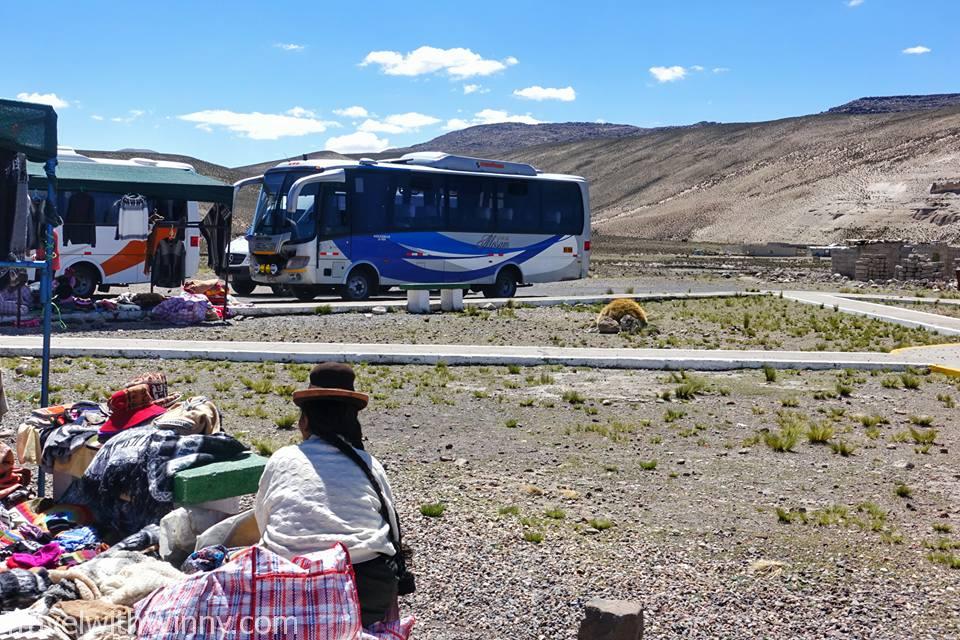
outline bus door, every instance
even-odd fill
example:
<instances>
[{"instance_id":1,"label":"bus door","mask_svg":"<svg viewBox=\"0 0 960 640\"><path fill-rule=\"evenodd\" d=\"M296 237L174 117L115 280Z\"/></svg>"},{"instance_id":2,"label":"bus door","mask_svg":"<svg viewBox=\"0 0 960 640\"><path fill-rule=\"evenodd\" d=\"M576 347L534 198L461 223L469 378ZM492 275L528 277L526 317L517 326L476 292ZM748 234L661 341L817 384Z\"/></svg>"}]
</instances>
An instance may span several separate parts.
<instances>
[{"instance_id":1,"label":"bus door","mask_svg":"<svg viewBox=\"0 0 960 640\"><path fill-rule=\"evenodd\" d=\"M318 283L342 283L349 270L353 253L351 233L351 223L347 205L346 184L338 183L323 183L321 191L320 222L317 243L317 255Z\"/></svg>"}]
</instances>

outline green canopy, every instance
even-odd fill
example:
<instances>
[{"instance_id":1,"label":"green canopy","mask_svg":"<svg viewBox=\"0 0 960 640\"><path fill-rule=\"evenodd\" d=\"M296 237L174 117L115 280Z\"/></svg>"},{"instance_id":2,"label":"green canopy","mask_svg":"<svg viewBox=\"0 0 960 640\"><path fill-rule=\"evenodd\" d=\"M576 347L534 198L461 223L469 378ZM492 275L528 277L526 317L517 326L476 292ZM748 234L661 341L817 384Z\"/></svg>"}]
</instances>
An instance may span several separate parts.
<instances>
[{"instance_id":1,"label":"green canopy","mask_svg":"<svg viewBox=\"0 0 960 640\"><path fill-rule=\"evenodd\" d=\"M39 104L0 99L0 149L24 154L31 160L42 162L55 157L57 153L57 115L52 107Z\"/></svg>"},{"instance_id":2,"label":"green canopy","mask_svg":"<svg viewBox=\"0 0 960 640\"><path fill-rule=\"evenodd\" d=\"M63 160L57 164L56 186L58 191L98 191L111 193L138 194L146 197L220 203L232 207L233 186L186 169L125 164L114 164L86 161ZM42 165L28 162L29 184L30 189L46 189L47 181Z\"/></svg>"}]
</instances>

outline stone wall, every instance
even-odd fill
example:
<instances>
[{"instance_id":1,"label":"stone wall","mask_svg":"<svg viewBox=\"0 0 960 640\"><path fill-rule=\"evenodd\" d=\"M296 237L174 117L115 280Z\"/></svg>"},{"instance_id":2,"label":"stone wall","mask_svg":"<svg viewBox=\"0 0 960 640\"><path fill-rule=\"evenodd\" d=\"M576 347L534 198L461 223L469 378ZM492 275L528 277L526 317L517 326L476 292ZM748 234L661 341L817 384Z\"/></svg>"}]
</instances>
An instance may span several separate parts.
<instances>
[{"instance_id":1,"label":"stone wall","mask_svg":"<svg viewBox=\"0 0 960 640\"><path fill-rule=\"evenodd\" d=\"M848 242L846 246L833 249L831 255L833 272L849 278L863 281L904 280L952 280L960 252L960 248L941 243L911 245L901 241L876 241L854 240Z\"/></svg>"}]
</instances>

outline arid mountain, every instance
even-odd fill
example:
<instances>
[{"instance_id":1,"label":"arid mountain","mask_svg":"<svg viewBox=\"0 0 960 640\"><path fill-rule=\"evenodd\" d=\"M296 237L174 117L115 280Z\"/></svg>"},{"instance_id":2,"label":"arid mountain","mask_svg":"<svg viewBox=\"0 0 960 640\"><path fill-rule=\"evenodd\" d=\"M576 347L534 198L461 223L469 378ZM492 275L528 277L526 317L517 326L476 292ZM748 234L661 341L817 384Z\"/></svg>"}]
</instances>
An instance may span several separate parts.
<instances>
[{"instance_id":1,"label":"arid mountain","mask_svg":"<svg viewBox=\"0 0 960 640\"><path fill-rule=\"evenodd\" d=\"M917 240L960 240L960 197L954 194L929 194L932 181L960 176L960 106L948 109L865 115L825 114L758 123L724 124L652 132L641 136L542 146L508 154L508 159L531 162L540 169L582 175L589 178L595 229L602 234L658 239L684 239L723 242L824 242L853 237L899 237Z\"/></svg>"},{"instance_id":2,"label":"arid mountain","mask_svg":"<svg viewBox=\"0 0 960 640\"><path fill-rule=\"evenodd\" d=\"M948 94L915 95L883 97L864 97L830 109L826 113L866 114L883 113L892 113L908 111L930 110L954 107L960 107L960 93Z\"/></svg>"},{"instance_id":3,"label":"arid mountain","mask_svg":"<svg viewBox=\"0 0 960 640\"><path fill-rule=\"evenodd\" d=\"M424 143L386 151L381 156L395 157L404 153L420 151L437 151L482 157L497 156L520 149L545 144L557 144L597 139L613 139L642 134L650 130L630 125L580 122L538 124L506 123L475 126L447 133Z\"/></svg>"},{"instance_id":4,"label":"arid mountain","mask_svg":"<svg viewBox=\"0 0 960 640\"><path fill-rule=\"evenodd\" d=\"M769 122L724 124L706 123L691 126L654 129L586 123L547 125L487 125L453 132L412 148L387 151L379 157L393 157L407 150L437 150L529 162L543 170L582 175L589 178L594 226L599 238L612 235L651 239L741 243L776 241L818 243L854 237L876 237L960 241L960 194L929 192L932 181L960 180L960 95L863 98L819 114ZM89 151L89 155L127 158L137 156L189 162L201 173L229 182L261 172L281 160L231 169L185 156L137 151L119 152ZM236 230L248 225L256 197L255 189L245 189L238 204ZM309 157L346 157L328 152L316 152ZM951 107L936 109L926 107L953 103Z\"/></svg>"}]
</instances>

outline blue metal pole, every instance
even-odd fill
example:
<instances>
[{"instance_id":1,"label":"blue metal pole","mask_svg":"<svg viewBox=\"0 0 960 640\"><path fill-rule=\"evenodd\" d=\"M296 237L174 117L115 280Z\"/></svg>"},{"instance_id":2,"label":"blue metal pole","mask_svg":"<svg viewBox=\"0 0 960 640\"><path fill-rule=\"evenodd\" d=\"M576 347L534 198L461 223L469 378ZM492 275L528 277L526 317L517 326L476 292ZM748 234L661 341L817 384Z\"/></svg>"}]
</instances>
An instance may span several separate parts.
<instances>
[{"instance_id":1,"label":"blue metal pole","mask_svg":"<svg viewBox=\"0 0 960 640\"><path fill-rule=\"evenodd\" d=\"M43 336L41 406L49 406L49 388L52 318L52 293L54 242L53 235L53 227L48 216L45 226L44 254L45 264L41 277L41 299L43 306L43 315L42 326ZM44 168L47 179L48 192L47 196L52 215L56 216L57 193L56 192L55 176L57 162L56 158L51 158L45 163ZM45 495L45 474L41 467L38 471L38 493L41 497Z\"/></svg>"}]
</instances>

